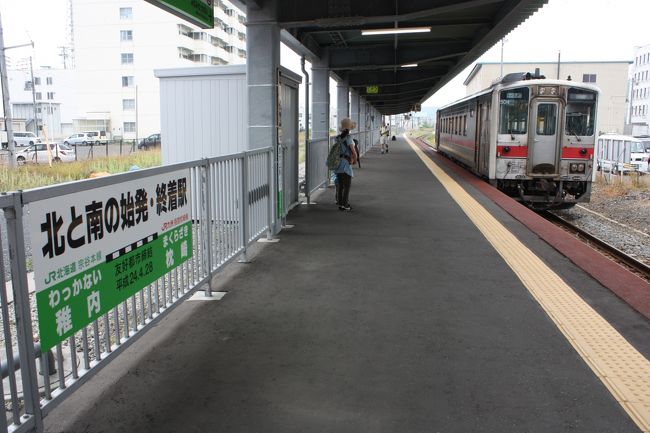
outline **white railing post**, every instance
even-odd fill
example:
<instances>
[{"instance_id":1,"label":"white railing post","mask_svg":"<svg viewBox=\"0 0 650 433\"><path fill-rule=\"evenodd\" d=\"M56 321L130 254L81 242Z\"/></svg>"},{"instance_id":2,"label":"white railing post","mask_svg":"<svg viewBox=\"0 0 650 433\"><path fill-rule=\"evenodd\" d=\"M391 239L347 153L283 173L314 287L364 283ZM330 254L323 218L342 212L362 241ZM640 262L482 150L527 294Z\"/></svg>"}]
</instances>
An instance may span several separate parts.
<instances>
[{"instance_id":1,"label":"white railing post","mask_svg":"<svg viewBox=\"0 0 650 433\"><path fill-rule=\"evenodd\" d=\"M38 374L36 369L34 341L31 314L31 309L28 290L23 221L23 213L21 193L15 193L13 197L13 206L4 209L7 226L8 241L11 267L11 277L15 306L16 330L16 338L21 366L21 376L24 395L25 414L34 416L35 426L34 431L38 433L43 432L43 425L38 384ZM44 372L45 382L49 379L45 370ZM15 424L20 424L21 420L13 420Z\"/></svg>"},{"instance_id":2,"label":"white railing post","mask_svg":"<svg viewBox=\"0 0 650 433\"><path fill-rule=\"evenodd\" d=\"M243 252L240 257L239 262L242 263L250 263L247 254L247 250L250 236L249 233L250 218L249 211L250 198L249 191L249 152L244 152L242 159L242 181L240 218L242 226L242 240Z\"/></svg>"},{"instance_id":3,"label":"white railing post","mask_svg":"<svg viewBox=\"0 0 650 433\"><path fill-rule=\"evenodd\" d=\"M212 211L212 180L209 160L207 158L204 160L203 169L201 172L203 201L202 206L205 206L202 213L206 216L205 227L205 232L203 242L204 249L203 251L205 256L207 251L207 272L208 280L205 292L205 297L212 297L212 291L213 257L213 243L212 228L213 224Z\"/></svg>"},{"instance_id":4,"label":"white railing post","mask_svg":"<svg viewBox=\"0 0 650 433\"><path fill-rule=\"evenodd\" d=\"M274 202L275 204L274 196L273 179L274 175L273 170L273 152L270 148L267 154L268 162L267 166L268 172L268 201L267 218L268 226L267 239L272 240L274 235L273 231L274 211Z\"/></svg>"}]
</instances>

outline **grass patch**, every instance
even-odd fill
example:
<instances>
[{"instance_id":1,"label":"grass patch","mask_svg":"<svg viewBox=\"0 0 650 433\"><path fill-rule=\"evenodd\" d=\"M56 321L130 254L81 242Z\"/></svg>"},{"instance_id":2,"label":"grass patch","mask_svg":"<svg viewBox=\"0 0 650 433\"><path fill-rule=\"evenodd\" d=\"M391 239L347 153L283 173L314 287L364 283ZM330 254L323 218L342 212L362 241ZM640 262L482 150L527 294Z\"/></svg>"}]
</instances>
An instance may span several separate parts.
<instances>
[{"instance_id":1,"label":"grass patch","mask_svg":"<svg viewBox=\"0 0 650 433\"><path fill-rule=\"evenodd\" d=\"M102 157L91 160L54 164L50 167L49 165L39 165L29 164L13 169L7 166L0 167L0 191L11 191L28 189L79 180L86 179L94 172L106 172L113 174L125 172L135 165L141 168L149 168L161 165L161 153L159 149L143 152L139 152L129 155Z\"/></svg>"},{"instance_id":2,"label":"grass patch","mask_svg":"<svg viewBox=\"0 0 650 433\"><path fill-rule=\"evenodd\" d=\"M641 192L650 192L650 176L636 173L620 176L601 172L596 177L595 182L603 196L610 198L624 197L633 194Z\"/></svg>"}]
</instances>

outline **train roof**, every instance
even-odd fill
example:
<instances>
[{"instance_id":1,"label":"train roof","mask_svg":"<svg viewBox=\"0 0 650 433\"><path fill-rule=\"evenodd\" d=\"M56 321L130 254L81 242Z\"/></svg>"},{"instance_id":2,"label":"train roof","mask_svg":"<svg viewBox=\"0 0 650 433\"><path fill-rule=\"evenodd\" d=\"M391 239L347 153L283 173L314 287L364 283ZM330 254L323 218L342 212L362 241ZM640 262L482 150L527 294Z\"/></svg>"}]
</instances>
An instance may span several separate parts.
<instances>
[{"instance_id":1,"label":"train roof","mask_svg":"<svg viewBox=\"0 0 650 433\"><path fill-rule=\"evenodd\" d=\"M493 84L488 88L441 107L440 110L446 109L492 92L496 90L526 86L543 84L567 86L591 90L600 93L600 89L595 85L569 80L562 80L533 77L526 79L526 73L517 73L515 74L509 74ZM519 75L520 79L513 80L513 75Z\"/></svg>"}]
</instances>

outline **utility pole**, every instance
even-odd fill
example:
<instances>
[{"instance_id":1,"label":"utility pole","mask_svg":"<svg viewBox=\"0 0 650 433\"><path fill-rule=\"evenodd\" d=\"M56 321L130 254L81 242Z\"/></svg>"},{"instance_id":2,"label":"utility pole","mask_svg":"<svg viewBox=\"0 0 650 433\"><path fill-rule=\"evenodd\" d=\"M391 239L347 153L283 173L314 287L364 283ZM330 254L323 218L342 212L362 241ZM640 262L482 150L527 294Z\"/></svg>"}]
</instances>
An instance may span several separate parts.
<instances>
[{"instance_id":1,"label":"utility pole","mask_svg":"<svg viewBox=\"0 0 650 433\"><path fill-rule=\"evenodd\" d=\"M504 38L502 38L501 41L501 49L500 68L500 78L503 78L503 70L504 48L504 44L508 41Z\"/></svg>"},{"instance_id":2,"label":"utility pole","mask_svg":"<svg viewBox=\"0 0 650 433\"><path fill-rule=\"evenodd\" d=\"M5 54L5 48L1 14L0 15L0 78L2 82L2 88L4 112L5 127L7 134L9 157L9 164L12 168L16 167L16 162L14 158L15 152L15 146L13 134L11 109L9 95L8 77Z\"/></svg>"},{"instance_id":3,"label":"utility pole","mask_svg":"<svg viewBox=\"0 0 650 433\"><path fill-rule=\"evenodd\" d=\"M35 134L38 138L39 135L38 120L35 92L35 84L36 84L34 79L33 68L32 58L30 55L29 61L30 65L31 83L32 97L33 101L34 121Z\"/></svg>"},{"instance_id":4,"label":"utility pole","mask_svg":"<svg viewBox=\"0 0 650 433\"><path fill-rule=\"evenodd\" d=\"M560 73L561 57L561 51L558 51L558 55L557 70L557 78L559 81L560 77Z\"/></svg>"}]
</instances>

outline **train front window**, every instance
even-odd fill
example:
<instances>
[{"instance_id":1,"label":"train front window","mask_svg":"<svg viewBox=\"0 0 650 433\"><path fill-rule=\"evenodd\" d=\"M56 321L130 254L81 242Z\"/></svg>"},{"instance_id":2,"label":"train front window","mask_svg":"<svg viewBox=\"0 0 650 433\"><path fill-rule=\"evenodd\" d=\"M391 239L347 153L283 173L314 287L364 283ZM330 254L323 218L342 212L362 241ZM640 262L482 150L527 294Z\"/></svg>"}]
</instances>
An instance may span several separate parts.
<instances>
[{"instance_id":1,"label":"train front window","mask_svg":"<svg viewBox=\"0 0 650 433\"><path fill-rule=\"evenodd\" d=\"M527 134L529 95L529 88L524 88L512 89L505 90L500 93L500 113L499 134Z\"/></svg>"},{"instance_id":2,"label":"train front window","mask_svg":"<svg viewBox=\"0 0 650 433\"><path fill-rule=\"evenodd\" d=\"M556 131L557 117L557 105L548 103L542 103L538 105L536 125L536 131L537 135L543 135L550 136L555 135Z\"/></svg>"},{"instance_id":3,"label":"train front window","mask_svg":"<svg viewBox=\"0 0 650 433\"><path fill-rule=\"evenodd\" d=\"M594 133L596 102L596 93L592 91L572 88L570 88L567 97L565 133L573 136L592 136Z\"/></svg>"}]
</instances>

